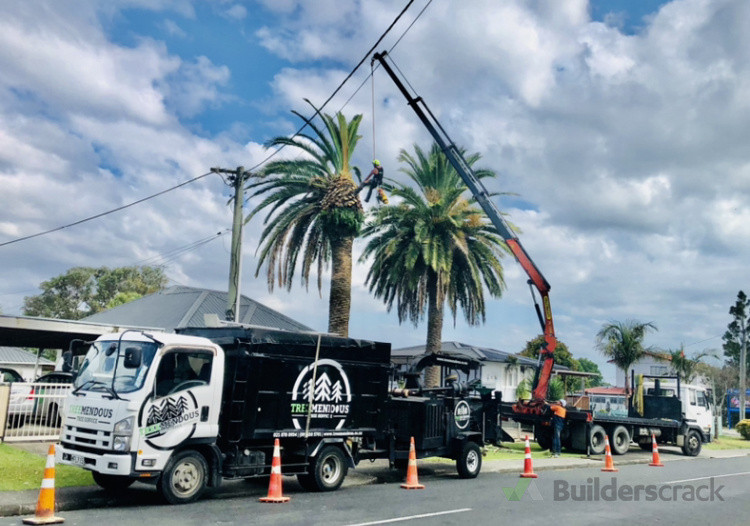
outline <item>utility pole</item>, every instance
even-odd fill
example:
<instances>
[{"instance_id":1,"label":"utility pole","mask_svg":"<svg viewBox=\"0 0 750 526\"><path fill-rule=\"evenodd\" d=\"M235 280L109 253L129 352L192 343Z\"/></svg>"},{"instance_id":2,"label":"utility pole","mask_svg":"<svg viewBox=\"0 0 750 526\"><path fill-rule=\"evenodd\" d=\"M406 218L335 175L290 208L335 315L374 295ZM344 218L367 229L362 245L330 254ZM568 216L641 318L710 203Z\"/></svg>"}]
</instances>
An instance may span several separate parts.
<instances>
[{"instance_id":1,"label":"utility pole","mask_svg":"<svg viewBox=\"0 0 750 526\"><path fill-rule=\"evenodd\" d=\"M225 183L234 189L234 210L232 232L227 309L224 317L229 321L239 322L240 310L240 302L241 256L243 220L244 182L251 173L245 170L243 166L238 166L236 170L224 169L216 167L210 169L213 173L228 174Z\"/></svg>"}]
</instances>

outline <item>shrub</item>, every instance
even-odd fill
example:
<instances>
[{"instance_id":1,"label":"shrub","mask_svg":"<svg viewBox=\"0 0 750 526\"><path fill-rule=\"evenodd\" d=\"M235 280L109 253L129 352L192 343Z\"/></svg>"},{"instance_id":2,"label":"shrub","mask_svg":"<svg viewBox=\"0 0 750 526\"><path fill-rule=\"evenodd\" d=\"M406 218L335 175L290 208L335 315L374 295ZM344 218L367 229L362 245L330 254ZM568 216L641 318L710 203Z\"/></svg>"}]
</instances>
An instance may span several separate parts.
<instances>
[{"instance_id":1,"label":"shrub","mask_svg":"<svg viewBox=\"0 0 750 526\"><path fill-rule=\"evenodd\" d=\"M744 419L737 423L736 428L741 435L747 440L750 440L750 419Z\"/></svg>"}]
</instances>

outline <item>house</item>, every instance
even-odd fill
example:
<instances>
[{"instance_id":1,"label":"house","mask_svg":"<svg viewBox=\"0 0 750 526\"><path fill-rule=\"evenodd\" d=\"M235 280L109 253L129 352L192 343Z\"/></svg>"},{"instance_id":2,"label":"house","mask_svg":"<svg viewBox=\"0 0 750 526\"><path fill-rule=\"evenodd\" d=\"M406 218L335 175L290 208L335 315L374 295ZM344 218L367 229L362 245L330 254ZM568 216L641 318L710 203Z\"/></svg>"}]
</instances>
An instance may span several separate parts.
<instances>
[{"instance_id":1,"label":"house","mask_svg":"<svg viewBox=\"0 0 750 526\"><path fill-rule=\"evenodd\" d=\"M83 318L86 322L102 324L111 324L160 329L170 331L176 328L189 327L206 327L205 315L216 315L223 320L227 305L227 292L183 286L173 286L130 302ZM312 329L243 295L241 297L239 323L296 331L312 331Z\"/></svg>"},{"instance_id":2,"label":"house","mask_svg":"<svg viewBox=\"0 0 750 526\"><path fill-rule=\"evenodd\" d=\"M501 392L503 400L516 400L516 387L523 379L528 378L533 380L534 372L537 362L536 360L490 348L482 347L456 342L441 342L442 354L463 356L480 363L479 379L480 377L482 386ZM392 349L391 360L400 370L407 370L425 356L425 345ZM445 374L447 367L443 367L443 374Z\"/></svg>"},{"instance_id":3,"label":"house","mask_svg":"<svg viewBox=\"0 0 750 526\"><path fill-rule=\"evenodd\" d=\"M673 376L677 374L671 365L671 357L668 353L646 352L642 358L630 367L628 378L625 378L625 372L618 367L616 373L616 385L630 388L632 376L634 373L636 380L639 374L655 376ZM699 376L691 383L705 387L710 387L705 378Z\"/></svg>"},{"instance_id":4,"label":"house","mask_svg":"<svg viewBox=\"0 0 750 526\"><path fill-rule=\"evenodd\" d=\"M15 370L23 377L25 381L32 381L44 373L54 370L55 363L40 356L37 362L37 355L19 348L9 347L0 347L0 366L10 368Z\"/></svg>"}]
</instances>

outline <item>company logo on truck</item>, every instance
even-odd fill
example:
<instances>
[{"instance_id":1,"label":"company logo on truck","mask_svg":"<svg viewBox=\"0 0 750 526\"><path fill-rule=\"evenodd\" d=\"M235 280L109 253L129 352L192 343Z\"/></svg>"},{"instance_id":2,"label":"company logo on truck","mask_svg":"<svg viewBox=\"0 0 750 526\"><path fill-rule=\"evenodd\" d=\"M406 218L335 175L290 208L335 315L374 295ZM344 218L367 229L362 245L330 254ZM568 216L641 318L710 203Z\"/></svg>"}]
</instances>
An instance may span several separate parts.
<instances>
[{"instance_id":1,"label":"company logo on truck","mask_svg":"<svg viewBox=\"0 0 750 526\"><path fill-rule=\"evenodd\" d=\"M79 422L96 423L101 419L110 419L114 411L110 408L92 406L70 405L69 414L76 417Z\"/></svg>"},{"instance_id":2,"label":"company logo on truck","mask_svg":"<svg viewBox=\"0 0 750 526\"><path fill-rule=\"evenodd\" d=\"M200 415L196 405L193 400L181 395L179 398L167 397L159 403L154 404L149 407L147 411L146 426L141 428L141 432L146 438L150 438L162 435L169 431L170 429L197 421Z\"/></svg>"},{"instance_id":3,"label":"company logo on truck","mask_svg":"<svg viewBox=\"0 0 750 526\"><path fill-rule=\"evenodd\" d=\"M344 424L349 413L352 396L348 378L342 366L336 361L329 359L322 359L317 362L317 368L312 364L304 368L297 377L292 391L291 413L293 424L296 429L306 429L308 414L311 428L329 428L340 429Z\"/></svg>"},{"instance_id":4,"label":"company logo on truck","mask_svg":"<svg viewBox=\"0 0 750 526\"><path fill-rule=\"evenodd\" d=\"M471 413L470 408L468 404L465 400L460 400L456 405L454 411L454 418L456 425L459 429L464 429L468 426L470 419Z\"/></svg>"}]
</instances>

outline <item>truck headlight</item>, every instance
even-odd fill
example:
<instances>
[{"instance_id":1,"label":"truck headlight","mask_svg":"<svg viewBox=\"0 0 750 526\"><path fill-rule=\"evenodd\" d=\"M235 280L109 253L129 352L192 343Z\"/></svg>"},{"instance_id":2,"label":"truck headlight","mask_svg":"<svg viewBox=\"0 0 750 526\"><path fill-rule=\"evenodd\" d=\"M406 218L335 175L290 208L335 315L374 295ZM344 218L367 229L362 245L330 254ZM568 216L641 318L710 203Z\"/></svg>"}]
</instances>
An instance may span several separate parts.
<instances>
[{"instance_id":1,"label":"truck headlight","mask_svg":"<svg viewBox=\"0 0 750 526\"><path fill-rule=\"evenodd\" d=\"M130 447L131 437L129 436L115 436L113 444L113 450L119 452L125 452L129 451Z\"/></svg>"},{"instance_id":2,"label":"truck headlight","mask_svg":"<svg viewBox=\"0 0 750 526\"><path fill-rule=\"evenodd\" d=\"M113 450L115 451L122 452L129 451L134 424L134 417L131 416L116 423L114 427L114 431Z\"/></svg>"}]
</instances>

